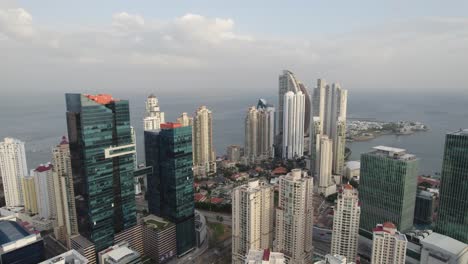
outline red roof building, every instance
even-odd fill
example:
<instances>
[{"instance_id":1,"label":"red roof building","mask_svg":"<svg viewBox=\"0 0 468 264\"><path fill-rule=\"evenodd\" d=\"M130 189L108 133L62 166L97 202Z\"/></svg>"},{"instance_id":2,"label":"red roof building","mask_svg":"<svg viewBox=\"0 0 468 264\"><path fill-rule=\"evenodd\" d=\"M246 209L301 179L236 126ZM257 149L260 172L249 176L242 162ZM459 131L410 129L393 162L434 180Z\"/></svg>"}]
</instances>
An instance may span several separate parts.
<instances>
[{"instance_id":1,"label":"red roof building","mask_svg":"<svg viewBox=\"0 0 468 264\"><path fill-rule=\"evenodd\" d=\"M223 202L225 200L222 198L214 197L210 199L210 202L213 204L219 204Z\"/></svg>"}]
</instances>

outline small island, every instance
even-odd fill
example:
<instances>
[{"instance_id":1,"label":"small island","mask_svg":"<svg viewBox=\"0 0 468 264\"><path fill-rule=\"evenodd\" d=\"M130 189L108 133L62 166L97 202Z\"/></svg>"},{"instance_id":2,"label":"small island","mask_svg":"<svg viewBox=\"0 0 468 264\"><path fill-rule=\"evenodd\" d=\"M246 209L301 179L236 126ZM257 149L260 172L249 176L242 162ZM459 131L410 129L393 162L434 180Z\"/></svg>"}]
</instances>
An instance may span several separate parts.
<instances>
[{"instance_id":1,"label":"small island","mask_svg":"<svg viewBox=\"0 0 468 264\"><path fill-rule=\"evenodd\" d=\"M379 136L384 135L409 135L421 131L427 131L428 127L424 124L420 122L414 121L383 122L381 121L367 120L363 120L356 119L352 120L347 120L347 127L346 138L348 142L357 141L364 141L371 140Z\"/></svg>"}]
</instances>

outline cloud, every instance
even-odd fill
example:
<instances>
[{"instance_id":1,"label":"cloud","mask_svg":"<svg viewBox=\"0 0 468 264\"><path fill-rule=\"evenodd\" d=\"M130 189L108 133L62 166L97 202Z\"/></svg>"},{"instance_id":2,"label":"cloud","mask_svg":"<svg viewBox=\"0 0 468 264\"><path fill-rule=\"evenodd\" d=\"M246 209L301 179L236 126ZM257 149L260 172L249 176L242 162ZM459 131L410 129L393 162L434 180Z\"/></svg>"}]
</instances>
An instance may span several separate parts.
<instances>
[{"instance_id":1,"label":"cloud","mask_svg":"<svg viewBox=\"0 0 468 264\"><path fill-rule=\"evenodd\" d=\"M115 13L108 24L72 29L66 31L34 24L31 14L22 8L0 8L0 45L0 49L8 50L7 59L0 60L0 70L5 69L8 73L2 81L14 84L21 82L26 87L36 85L48 86L47 80L53 76L55 84L61 89L60 82L77 86L104 85L108 87L120 87L125 83L141 83L142 89L152 89L156 86L171 92L182 86L188 92L231 90L248 92L254 90L274 93L277 88L277 74L284 68L292 70L309 87L313 86L317 77L341 82L349 90L378 91L387 89L420 91L448 87L454 90L466 90L468 61L468 19L452 17L431 17L393 21L351 33L330 35L322 34L293 37L252 35L237 31L234 19L210 17L190 13L171 19L163 20L125 12ZM23 72L35 72L24 81Z\"/></svg>"},{"instance_id":2,"label":"cloud","mask_svg":"<svg viewBox=\"0 0 468 264\"><path fill-rule=\"evenodd\" d=\"M21 8L14 8L10 9L6 9L4 10L0 9L0 30L5 36L15 38L28 39L34 37L35 33L32 24L32 16L25 10Z\"/></svg>"}]
</instances>

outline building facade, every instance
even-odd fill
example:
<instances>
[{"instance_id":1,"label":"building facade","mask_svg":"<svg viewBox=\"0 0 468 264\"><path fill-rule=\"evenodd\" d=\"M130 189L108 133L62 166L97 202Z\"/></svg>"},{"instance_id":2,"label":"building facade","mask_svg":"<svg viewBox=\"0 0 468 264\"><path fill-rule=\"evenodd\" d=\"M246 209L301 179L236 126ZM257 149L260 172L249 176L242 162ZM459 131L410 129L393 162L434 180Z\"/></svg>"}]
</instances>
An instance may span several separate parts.
<instances>
[{"instance_id":1,"label":"building facade","mask_svg":"<svg viewBox=\"0 0 468 264\"><path fill-rule=\"evenodd\" d=\"M154 215L149 215L143 219L143 236L144 254L149 257L153 260L160 264L165 263L172 259L177 255L176 236L176 226L172 223Z\"/></svg>"},{"instance_id":2,"label":"building facade","mask_svg":"<svg viewBox=\"0 0 468 264\"><path fill-rule=\"evenodd\" d=\"M35 183L37 199L38 211L39 216L46 219L56 219L57 213L55 194L55 190L53 170L53 165L50 163L38 166L35 170L31 170L31 175L34 179Z\"/></svg>"},{"instance_id":3,"label":"building facade","mask_svg":"<svg viewBox=\"0 0 468 264\"><path fill-rule=\"evenodd\" d=\"M360 208L357 190L348 184L344 186L342 191L338 196L336 205L334 210L332 239L331 246L331 254L333 255L337 254L345 257L349 261L355 262L357 255L359 232Z\"/></svg>"},{"instance_id":4,"label":"building facade","mask_svg":"<svg viewBox=\"0 0 468 264\"><path fill-rule=\"evenodd\" d=\"M148 179L148 191L147 195L149 211L150 213L167 219L176 225L177 243L177 255L181 256L192 250L195 246L194 200L192 161L192 128L189 126L183 128L181 124L175 123L166 123L161 126L161 131L145 131L145 148L146 166L153 166L153 172Z\"/></svg>"},{"instance_id":5,"label":"building facade","mask_svg":"<svg viewBox=\"0 0 468 264\"><path fill-rule=\"evenodd\" d=\"M73 183L71 163L70 154L69 143L66 137L62 137L61 142L56 146L52 150L54 180L56 202L57 218L56 217L57 226L54 231L56 239L57 239L66 245L70 250L71 246L70 237L78 234L78 227L75 203L75 197Z\"/></svg>"},{"instance_id":6,"label":"building facade","mask_svg":"<svg viewBox=\"0 0 468 264\"><path fill-rule=\"evenodd\" d=\"M436 195L430 192L422 190L418 190L415 202L414 223L415 224L426 226L430 227L435 212L436 202Z\"/></svg>"},{"instance_id":7,"label":"building facade","mask_svg":"<svg viewBox=\"0 0 468 264\"><path fill-rule=\"evenodd\" d=\"M373 151L361 155L361 170L359 190L359 197L361 204L361 210L360 229L364 232L370 233L375 225L387 221L392 221L402 233L408 231L413 227L413 221L416 195L418 167L419 161L414 155L408 153L403 149L394 148L382 146L376 146Z\"/></svg>"},{"instance_id":8,"label":"building facade","mask_svg":"<svg viewBox=\"0 0 468 264\"><path fill-rule=\"evenodd\" d=\"M240 186L234 189L232 193L232 263L237 264L241 264L245 263L245 257L251 249L258 250L273 247L274 226L274 195L273 186L267 184L258 180L252 180L247 184Z\"/></svg>"},{"instance_id":9,"label":"building facade","mask_svg":"<svg viewBox=\"0 0 468 264\"><path fill-rule=\"evenodd\" d=\"M113 244L115 234L136 225L136 210L134 192L134 160L135 146L132 142L130 123L129 101L125 100L114 99L111 95L103 94L98 95L76 94L66 94L67 116L69 143L77 220L79 233L91 241L95 246L97 253Z\"/></svg>"},{"instance_id":10,"label":"building facade","mask_svg":"<svg viewBox=\"0 0 468 264\"><path fill-rule=\"evenodd\" d=\"M214 147L213 145L212 112L204 106L200 106L197 110L193 119L193 156L194 172L195 176L199 176L203 177L216 173L216 157Z\"/></svg>"},{"instance_id":11,"label":"building facade","mask_svg":"<svg viewBox=\"0 0 468 264\"><path fill-rule=\"evenodd\" d=\"M282 155L283 159L290 159L302 157L304 153L304 133L305 103L305 96L300 90L296 93L290 92L285 93L283 102L284 104L284 108L282 112L283 116L282 121L283 121L282 136Z\"/></svg>"},{"instance_id":12,"label":"building facade","mask_svg":"<svg viewBox=\"0 0 468 264\"><path fill-rule=\"evenodd\" d=\"M287 264L303 264L310 263L312 259L312 241L313 219L313 179L304 172L299 169L294 169L285 176L280 176L279 181L279 201L276 210L276 243L274 247L274 251L284 253Z\"/></svg>"},{"instance_id":13,"label":"building facade","mask_svg":"<svg viewBox=\"0 0 468 264\"><path fill-rule=\"evenodd\" d=\"M444 235L434 232L428 236L421 241L421 254L420 263L435 264L457 264L468 263L468 245L464 243Z\"/></svg>"},{"instance_id":14,"label":"building facade","mask_svg":"<svg viewBox=\"0 0 468 264\"><path fill-rule=\"evenodd\" d=\"M438 216L435 231L453 238L468 244L468 184L467 186L468 178L468 129L464 129L456 132L447 134L446 139L441 178L440 197Z\"/></svg>"},{"instance_id":15,"label":"building facade","mask_svg":"<svg viewBox=\"0 0 468 264\"><path fill-rule=\"evenodd\" d=\"M393 223L389 222L385 222L384 224L378 224L373 230L372 255L371 259L371 263L388 264L404 264L406 258L407 240L405 235L398 232L396 227Z\"/></svg>"},{"instance_id":16,"label":"building facade","mask_svg":"<svg viewBox=\"0 0 468 264\"><path fill-rule=\"evenodd\" d=\"M179 123L183 126L193 126L193 118L189 116L188 115L186 112L183 112L179 118L177 118L177 123Z\"/></svg>"},{"instance_id":17,"label":"building facade","mask_svg":"<svg viewBox=\"0 0 468 264\"><path fill-rule=\"evenodd\" d=\"M146 101L146 114L143 121L144 123L144 130L146 131L157 130L160 128L160 124L165 123L165 114L160 109L159 102L155 95L151 94L152 95L149 95Z\"/></svg>"},{"instance_id":18,"label":"building facade","mask_svg":"<svg viewBox=\"0 0 468 264\"><path fill-rule=\"evenodd\" d=\"M25 151L24 142L13 138L5 138L3 142L0 142L0 174L2 177L6 207L13 207L24 205L23 194L21 184L21 177L28 175Z\"/></svg>"},{"instance_id":19,"label":"building facade","mask_svg":"<svg viewBox=\"0 0 468 264\"><path fill-rule=\"evenodd\" d=\"M249 252L246 258L245 264L283 264L287 263L285 261L284 254L279 252L271 252L270 249L266 249L262 250L249 250Z\"/></svg>"},{"instance_id":20,"label":"building facade","mask_svg":"<svg viewBox=\"0 0 468 264\"><path fill-rule=\"evenodd\" d=\"M273 106L268 104L265 99L260 99L257 107L252 106L248 109L245 121L245 156L250 162L254 162L274 157L274 138L275 116L275 110Z\"/></svg>"},{"instance_id":21,"label":"building facade","mask_svg":"<svg viewBox=\"0 0 468 264\"><path fill-rule=\"evenodd\" d=\"M334 182L332 171L333 147L333 141L327 136L323 135L319 137L319 150L320 148L318 159L318 177L319 181L318 186L318 191L326 197L332 194L336 193L336 185Z\"/></svg>"},{"instance_id":22,"label":"building facade","mask_svg":"<svg viewBox=\"0 0 468 264\"><path fill-rule=\"evenodd\" d=\"M38 214L38 210L37 197L36 189L34 177L30 176L26 176L21 178L22 187L24 202L24 206L25 212L32 214Z\"/></svg>"},{"instance_id":23,"label":"building facade","mask_svg":"<svg viewBox=\"0 0 468 264\"><path fill-rule=\"evenodd\" d=\"M241 157L241 147L237 145L231 145L227 147L227 160L231 162L239 162Z\"/></svg>"}]
</instances>

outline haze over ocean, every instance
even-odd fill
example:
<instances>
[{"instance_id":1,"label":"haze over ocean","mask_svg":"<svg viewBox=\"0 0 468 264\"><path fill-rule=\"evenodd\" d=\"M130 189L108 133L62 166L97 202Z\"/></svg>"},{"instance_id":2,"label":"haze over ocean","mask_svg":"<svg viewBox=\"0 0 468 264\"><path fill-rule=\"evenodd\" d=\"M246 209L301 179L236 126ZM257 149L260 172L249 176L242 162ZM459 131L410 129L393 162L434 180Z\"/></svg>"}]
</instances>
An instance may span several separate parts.
<instances>
[{"instance_id":1,"label":"haze over ocean","mask_svg":"<svg viewBox=\"0 0 468 264\"><path fill-rule=\"evenodd\" d=\"M420 121L429 126L429 131L404 136L386 135L370 141L347 143L352 151L351 160L358 160L361 153L368 151L374 146L381 145L404 148L421 158L420 169L420 174L433 174L441 171L445 133L459 129L468 127L468 111L466 107L467 97L444 97L439 95L427 96L404 94L372 94L354 93L349 89L348 108L348 118L374 118L381 121L397 121L401 120ZM1 111L0 120L0 138L7 137L14 137L26 142L28 169L34 168L41 163L45 163L51 160L51 148L59 142L61 136L66 135L65 102L64 94L47 94L40 96L5 96L0 98ZM155 93L166 116L166 121L174 121L183 112L188 112L191 116L197 107L204 104L213 111L214 143L218 156L225 154L226 147L231 144L243 145L244 135L244 121L245 113L248 107L255 104L260 97L267 99L270 103L277 105L276 88L268 96L243 94L236 97L230 96L201 97L167 95ZM139 163L144 162L143 153L143 125L142 120L145 109L145 101L147 94L141 94L129 93L113 93L115 98L130 99L131 120L136 132Z\"/></svg>"}]
</instances>

